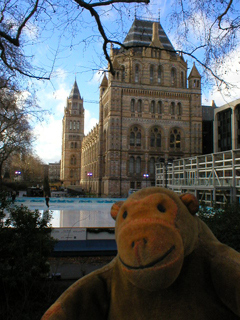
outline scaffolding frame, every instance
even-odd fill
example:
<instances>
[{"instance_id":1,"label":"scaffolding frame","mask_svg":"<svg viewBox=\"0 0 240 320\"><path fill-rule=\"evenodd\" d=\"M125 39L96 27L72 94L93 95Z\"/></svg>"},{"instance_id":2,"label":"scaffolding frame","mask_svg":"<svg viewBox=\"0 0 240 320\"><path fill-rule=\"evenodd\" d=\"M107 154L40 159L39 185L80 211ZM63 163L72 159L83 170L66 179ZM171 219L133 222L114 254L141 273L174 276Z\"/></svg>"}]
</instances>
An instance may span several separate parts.
<instances>
[{"instance_id":1,"label":"scaffolding frame","mask_svg":"<svg viewBox=\"0 0 240 320\"><path fill-rule=\"evenodd\" d=\"M190 192L195 194L200 201L211 206L215 203L218 204L223 204L227 202L240 202L240 149L236 149L223 152L209 154L173 160L172 162L161 162L156 164L155 172L156 178L156 186L166 187L178 193Z\"/></svg>"}]
</instances>

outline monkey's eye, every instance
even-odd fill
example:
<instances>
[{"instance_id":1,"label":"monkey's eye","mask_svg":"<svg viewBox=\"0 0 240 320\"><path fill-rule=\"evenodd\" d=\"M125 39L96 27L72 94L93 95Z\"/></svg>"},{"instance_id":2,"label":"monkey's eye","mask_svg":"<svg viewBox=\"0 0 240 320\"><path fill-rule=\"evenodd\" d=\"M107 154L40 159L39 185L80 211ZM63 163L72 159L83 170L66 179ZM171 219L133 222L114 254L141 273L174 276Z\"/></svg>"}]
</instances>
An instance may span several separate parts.
<instances>
[{"instance_id":1,"label":"monkey's eye","mask_svg":"<svg viewBox=\"0 0 240 320\"><path fill-rule=\"evenodd\" d=\"M126 218L128 214L127 211L124 211L123 216L122 214L123 219L127 219Z\"/></svg>"},{"instance_id":2,"label":"monkey's eye","mask_svg":"<svg viewBox=\"0 0 240 320\"><path fill-rule=\"evenodd\" d=\"M164 213L166 210L166 209L162 204L158 204L157 208L159 211Z\"/></svg>"}]
</instances>

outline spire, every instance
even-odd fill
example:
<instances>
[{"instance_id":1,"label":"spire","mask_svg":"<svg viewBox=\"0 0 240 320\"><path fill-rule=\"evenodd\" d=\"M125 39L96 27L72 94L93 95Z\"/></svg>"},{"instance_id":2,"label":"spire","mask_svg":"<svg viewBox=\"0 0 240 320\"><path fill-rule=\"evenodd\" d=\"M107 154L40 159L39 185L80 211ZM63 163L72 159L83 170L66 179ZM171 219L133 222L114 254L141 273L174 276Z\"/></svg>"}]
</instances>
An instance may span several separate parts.
<instances>
[{"instance_id":1,"label":"spire","mask_svg":"<svg viewBox=\"0 0 240 320\"><path fill-rule=\"evenodd\" d=\"M108 80L105 73L104 72L104 76L100 85L102 87L107 87L108 85Z\"/></svg>"},{"instance_id":2,"label":"spire","mask_svg":"<svg viewBox=\"0 0 240 320\"><path fill-rule=\"evenodd\" d=\"M195 63L194 61L192 69L189 75L188 79L193 78L201 78L201 76L198 71L195 65Z\"/></svg>"},{"instance_id":3,"label":"spire","mask_svg":"<svg viewBox=\"0 0 240 320\"><path fill-rule=\"evenodd\" d=\"M76 79L75 77L75 81L69 96L69 98L80 99L81 99L81 97L78 87L76 80Z\"/></svg>"}]
</instances>

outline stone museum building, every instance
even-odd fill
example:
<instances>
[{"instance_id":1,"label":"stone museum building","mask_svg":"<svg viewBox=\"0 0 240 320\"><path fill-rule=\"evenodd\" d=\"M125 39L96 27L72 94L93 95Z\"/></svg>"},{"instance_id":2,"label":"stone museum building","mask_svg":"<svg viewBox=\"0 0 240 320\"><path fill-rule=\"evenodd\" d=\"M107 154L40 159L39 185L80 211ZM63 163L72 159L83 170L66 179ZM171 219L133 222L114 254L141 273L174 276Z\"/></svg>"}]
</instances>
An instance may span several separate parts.
<instances>
[{"instance_id":1,"label":"stone museum building","mask_svg":"<svg viewBox=\"0 0 240 320\"><path fill-rule=\"evenodd\" d=\"M88 135L84 137L84 110L83 103L76 80L68 99L64 112L63 125L61 171L61 176L64 186L74 185L79 186L87 192L95 193L102 196L121 197L127 196L129 189L136 189L147 186L155 185L155 163L160 162L169 162L173 159L202 154L202 117L201 94L201 77L195 65L191 66L189 75L187 62L174 49L160 23L135 19L123 43L128 49L111 48L110 56L115 70L115 74L104 75L100 86L99 109L99 122Z\"/></svg>"}]
</instances>

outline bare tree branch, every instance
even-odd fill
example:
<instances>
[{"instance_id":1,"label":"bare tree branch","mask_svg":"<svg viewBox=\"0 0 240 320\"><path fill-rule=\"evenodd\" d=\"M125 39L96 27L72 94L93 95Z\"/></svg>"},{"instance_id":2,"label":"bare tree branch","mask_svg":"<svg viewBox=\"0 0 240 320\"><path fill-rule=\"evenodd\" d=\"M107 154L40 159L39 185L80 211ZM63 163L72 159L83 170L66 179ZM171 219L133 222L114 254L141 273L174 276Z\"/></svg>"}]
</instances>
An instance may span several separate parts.
<instances>
[{"instance_id":1,"label":"bare tree branch","mask_svg":"<svg viewBox=\"0 0 240 320\"><path fill-rule=\"evenodd\" d=\"M230 0L228 4L226 9L225 10L222 14L218 16L217 20L219 21L218 24L219 28L222 29L221 24L222 19L228 12L232 4L233 0Z\"/></svg>"}]
</instances>

